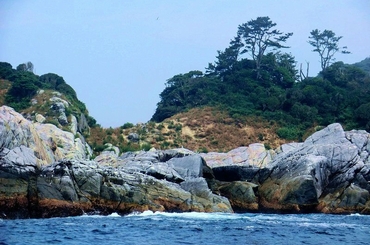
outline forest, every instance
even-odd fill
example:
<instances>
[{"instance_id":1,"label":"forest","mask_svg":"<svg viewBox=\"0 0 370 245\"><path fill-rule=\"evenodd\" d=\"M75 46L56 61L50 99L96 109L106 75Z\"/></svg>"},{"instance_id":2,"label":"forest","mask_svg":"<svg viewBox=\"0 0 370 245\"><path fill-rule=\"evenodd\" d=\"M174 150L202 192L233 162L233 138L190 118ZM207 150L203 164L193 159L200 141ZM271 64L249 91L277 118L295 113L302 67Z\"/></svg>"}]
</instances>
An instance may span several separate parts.
<instances>
[{"instance_id":1,"label":"forest","mask_svg":"<svg viewBox=\"0 0 370 245\"><path fill-rule=\"evenodd\" d=\"M160 93L160 100L151 121L160 122L180 112L187 111L192 108L208 106L217 107L228 112L233 119L241 120L250 115L258 115L269 121L278 123L281 127L278 132L279 136L286 139L300 139L306 129L315 126L325 126L334 122L339 122L347 129L363 129L370 130L370 57L351 66L340 61L335 61L335 53L351 54L345 46L339 47L340 37L330 30L312 30L307 41L320 58L322 71L315 77L309 77L307 73L301 69L297 69L298 64L292 54L281 51L289 49L284 44L294 33L284 33L274 28L276 24L271 21L269 17L259 17L239 26L237 34L230 42L230 46L222 51L218 51L215 62L208 64L205 73L198 71L192 71L174 76L167 81L165 89Z\"/></svg>"}]
</instances>

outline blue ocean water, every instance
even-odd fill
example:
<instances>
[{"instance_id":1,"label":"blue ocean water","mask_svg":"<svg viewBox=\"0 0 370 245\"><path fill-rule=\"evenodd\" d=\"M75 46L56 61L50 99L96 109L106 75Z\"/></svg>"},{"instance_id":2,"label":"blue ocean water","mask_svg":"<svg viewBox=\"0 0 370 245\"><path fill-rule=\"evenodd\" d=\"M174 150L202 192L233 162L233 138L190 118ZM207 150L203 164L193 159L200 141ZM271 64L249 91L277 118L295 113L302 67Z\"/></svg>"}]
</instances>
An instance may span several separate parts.
<instances>
[{"instance_id":1,"label":"blue ocean water","mask_svg":"<svg viewBox=\"0 0 370 245\"><path fill-rule=\"evenodd\" d=\"M109 216L87 215L78 217L39 219L0 220L0 244L131 244L159 245L174 244L230 244L234 245L245 244L370 244L370 216L356 215L294 214L234 214L212 213L155 213L148 211L147 212L122 216L115 214Z\"/></svg>"}]
</instances>

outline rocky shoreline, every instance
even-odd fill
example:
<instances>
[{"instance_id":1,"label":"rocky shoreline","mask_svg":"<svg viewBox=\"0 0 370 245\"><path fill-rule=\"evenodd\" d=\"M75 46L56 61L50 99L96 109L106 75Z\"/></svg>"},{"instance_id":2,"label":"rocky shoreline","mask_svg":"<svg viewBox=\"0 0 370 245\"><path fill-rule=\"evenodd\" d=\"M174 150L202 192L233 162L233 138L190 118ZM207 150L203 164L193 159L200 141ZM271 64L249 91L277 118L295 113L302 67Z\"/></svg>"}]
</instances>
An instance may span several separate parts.
<instances>
[{"instance_id":1,"label":"rocky shoreline","mask_svg":"<svg viewBox=\"0 0 370 245\"><path fill-rule=\"evenodd\" d=\"M91 161L91 150L82 138L61 130L50 124L32 123L10 108L3 105L0 109L0 219L27 218L40 218L81 215L85 213L96 214L109 214L115 212L122 214L145 210L175 212L258 212L303 213L314 212L342 214L347 213L355 213L370 214L370 158L370 134L362 130L344 131L340 124L332 124L312 135L303 142L286 144L275 150L266 150L262 144L253 144L248 147L241 147L226 153L196 153L185 149L157 150L125 153L121 155L114 151L106 151Z\"/></svg>"}]
</instances>

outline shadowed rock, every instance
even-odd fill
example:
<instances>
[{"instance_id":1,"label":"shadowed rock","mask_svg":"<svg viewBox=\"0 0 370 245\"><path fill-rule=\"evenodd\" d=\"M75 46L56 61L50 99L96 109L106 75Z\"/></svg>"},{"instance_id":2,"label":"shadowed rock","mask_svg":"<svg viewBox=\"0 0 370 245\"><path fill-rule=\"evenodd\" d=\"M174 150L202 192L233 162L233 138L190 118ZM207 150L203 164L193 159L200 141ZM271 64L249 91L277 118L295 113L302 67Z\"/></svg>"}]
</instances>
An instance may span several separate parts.
<instances>
[{"instance_id":1,"label":"shadowed rock","mask_svg":"<svg viewBox=\"0 0 370 245\"><path fill-rule=\"evenodd\" d=\"M143 211L147 210L176 212L193 211L207 212L260 211L279 212L370 213L370 135L365 131L353 131L345 132L339 124L333 124L313 134L304 143L294 143L283 145L275 151L267 150L260 144L238 148L228 153L197 154L184 148L161 151L157 150L124 153L119 156L119 152L114 146L109 146L112 151L107 151L93 161L88 161L89 147L79 138L75 139L73 134L61 130L50 124L32 123L10 108L2 105L0 112L0 218L48 217L78 215L85 213L93 213L108 214L114 212L125 214L135 211Z\"/></svg>"}]
</instances>

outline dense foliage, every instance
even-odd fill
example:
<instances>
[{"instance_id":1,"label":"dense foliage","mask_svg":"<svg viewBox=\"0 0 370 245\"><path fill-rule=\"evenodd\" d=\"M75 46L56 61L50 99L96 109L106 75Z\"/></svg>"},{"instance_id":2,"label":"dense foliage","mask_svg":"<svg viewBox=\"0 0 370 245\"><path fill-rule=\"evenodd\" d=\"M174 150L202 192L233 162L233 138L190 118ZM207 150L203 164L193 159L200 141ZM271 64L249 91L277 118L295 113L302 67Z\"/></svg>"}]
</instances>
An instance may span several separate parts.
<instances>
[{"instance_id":1,"label":"dense foliage","mask_svg":"<svg viewBox=\"0 0 370 245\"><path fill-rule=\"evenodd\" d=\"M16 110L20 111L29 107L31 100L36 94L39 89L48 89L62 93L72 104L70 112L75 114L78 117L82 112L86 116L90 126L96 124L95 118L89 117L85 104L78 100L77 95L73 88L64 81L63 77L50 73L39 76L33 73L33 64L30 62L18 65L16 69L13 69L9 63L4 62L0 62L0 79L5 79L11 82L11 86L5 97L5 103Z\"/></svg>"},{"instance_id":2,"label":"dense foliage","mask_svg":"<svg viewBox=\"0 0 370 245\"><path fill-rule=\"evenodd\" d=\"M370 130L370 78L369 73L354 65L347 65L342 62L336 62L322 70L317 77L309 77L298 81L295 58L290 54L283 53L276 48L265 54L258 60L251 55L252 59L243 56L243 47L252 47L238 42L242 39L237 37L230 42L230 46L223 51L219 51L215 63L209 65L205 74L199 71L192 71L174 76L166 82L166 86L160 95L160 100L151 121L160 122L178 113L183 112L195 107L210 106L216 106L226 110L234 118L238 119L250 115L257 115L278 123L281 127L277 133L283 138L298 140L303 136L305 130L316 125L325 125L335 122L341 122L347 129L358 128ZM287 38L292 34L287 34L283 37Z\"/></svg>"}]
</instances>

